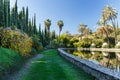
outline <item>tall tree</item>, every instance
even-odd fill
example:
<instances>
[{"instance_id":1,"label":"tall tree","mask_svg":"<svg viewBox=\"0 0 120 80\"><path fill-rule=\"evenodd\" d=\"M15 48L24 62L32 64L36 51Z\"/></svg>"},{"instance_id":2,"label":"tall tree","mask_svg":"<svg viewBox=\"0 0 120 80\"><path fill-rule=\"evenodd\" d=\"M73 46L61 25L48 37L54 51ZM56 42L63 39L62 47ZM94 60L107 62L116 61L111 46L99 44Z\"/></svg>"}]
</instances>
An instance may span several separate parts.
<instances>
[{"instance_id":1,"label":"tall tree","mask_svg":"<svg viewBox=\"0 0 120 80\"><path fill-rule=\"evenodd\" d=\"M16 0L14 8L14 15L15 19L14 17L15 22L15 26L18 27L18 9L17 4L17 0Z\"/></svg>"},{"instance_id":2,"label":"tall tree","mask_svg":"<svg viewBox=\"0 0 120 80\"><path fill-rule=\"evenodd\" d=\"M32 33L31 35L32 31L32 24L30 19L28 22L28 32L29 36L32 36Z\"/></svg>"},{"instance_id":3,"label":"tall tree","mask_svg":"<svg viewBox=\"0 0 120 80\"><path fill-rule=\"evenodd\" d=\"M25 21L26 19L25 25L26 23L26 31L24 32L28 33L28 17L29 19L28 7L26 9L26 18Z\"/></svg>"},{"instance_id":4,"label":"tall tree","mask_svg":"<svg viewBox=\"0 0 120 80\"><path fill-rule=\"evenodd\" d=\"M114 30L112 26L111 25L107 25L104 27L105 26L97 28L97 35L101 37L107 37L106 34L107 31L108 36L110 37L112 34ZM104 31L104 29L105 29L105 30ZM105 31L106 29L106 32Z\"/></svg>"},{"instance_id":5,"label":"tall tree","mask_svg":"<svg viewBox=\"0 0 120 80\"><path fill-rule=\"evenodd\" d=\"M79 25L78 32L82 33L81 34L82 36L84 32L87 26L88 25L86 25L83 23L82 23Z\"/></svg>"},{"instance_id":6,"label":"tall tree","mask_svg":"<svg viewBox=\"0 0 120 80\"><path fill-rule=\"evenodd\" d=\"M39 30L38 34L39 32L39 38L41 42L42 40L42 33L41 28L41 24L39 24Z\"/></svg>"},{"instance_id":7,"label":"tall tree","mask_svg":"<svg viewBox=\"0 0 120 80\"><path fill-rule=\"evenodd\" d=\"M33 27L34 34L37 34L36 22L36 14L34 14L34 16Z\"/></svg>"},{"instance_id":8,"label":"tall tree","mask_svg":"<svg viewBox=\"0 0 120 80\"><path fill-rule=\"evenodd\" d=\"M0 0L0 27L4 27L4 7L3 0Z\"/></svg>"},{"instance_id":9,"label":"tall tree","mask_svg":"<svg viewBox=\"0 0 120 80\"><path fill-rule=\"evenodd\" d=\"M116 20L117 16L118 13L117 13L116 9L112 8L112 7L108 5L106 6L105 7L102 12L102 19L101 19L105 26L107 22L111 22L113 27L114 27L114 31L115 43L117 42L117 33L116 35L117 24Z\"/></svg>"},{"instance_id":10,"label":"tall tree","mask_svg":"<svg viewBox=\"0 0 120 80\"><path fill-rule=\"evenodd\" d=\"M17 0L16 0L15 4L11 11L10 20L10 26L13 27L11 28L16 27L20 29L18 23L18 13Z\"/></svg>"},{"instance_id":11,"label":"tall tree","mask_svg":"<svg viewBox=\"0 0 120 80\"><path fill-rule=\"evenodd\" d=\"M88 37L88 36L90 33L90 29L88 28L86 28L83 33L86 37L87 39Z\"/></svg>"},{"instance_id":12,"label":"tall tree","mask_svg":"<svg viewBox=\"0 0 120 80\"><path fill-rule=\"evenodd\" d=\"M64 25L63 21L61 20L60 19L57 23L57 24L59 28L59 37L60 39L60 34L62 30L62 28Z\"/></svg>"},{"instance_id":13,"label":"tall tree","mask_svg":"<svg viewBox=\"0 0 120 80\"><path fill-rule=\"evenodd\" d=\"M4 20L5 27L9 27L10 25L10 0L4 0L4 18L5 22Z\"/></svg>"},{"instance_id":14,"label":"tall tree","mask_svg":"<svg viewBox=\"0 0 120 80\"><path fill-rule=\"evenodd\" d=\"M48 19L44 21L45 27L48 31L49 33L50 31L51 21L52 20Z\"/></svg>"},{"instance_id":15,"label":"tall tree","mask_svg":"<svg viewBox=\"0 0 120 80\"><path fill-rule=\"evenodd\" d=\"M50 32L51 21L52 20L48 19L44 21L45 29L46 30L47 30L46 36L45 34L47 41L49 45L51 40L50 35L51 37Z\"/></svg>"},{"instance_id":16,"label":"tall tree","mask_svg":"<svg viewBox=\"0 0 120 80\"><path fill-rule=\"evenodd\" d=\"M25 21L26 23L25 18L25 8L23 6L22 11L22 23L24 33L26 29L26 26Z\"/></svg>"}]
</instances>

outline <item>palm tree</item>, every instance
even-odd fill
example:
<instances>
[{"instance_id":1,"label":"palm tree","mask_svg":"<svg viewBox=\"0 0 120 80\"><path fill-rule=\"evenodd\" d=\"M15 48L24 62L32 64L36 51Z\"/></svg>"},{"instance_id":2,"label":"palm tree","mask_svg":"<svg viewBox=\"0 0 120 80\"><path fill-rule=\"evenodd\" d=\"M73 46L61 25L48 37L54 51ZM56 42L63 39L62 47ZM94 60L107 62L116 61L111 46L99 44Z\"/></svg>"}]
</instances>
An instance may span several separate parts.
<instances>
[{"instance_id":1,"label":"palm tree","mask_svg":"<svg viewBox=\"0 0 120 80\"><path fill-rule=\"evenodd\" d=\"M46 41L50 44L51 39L50 35L51 37L50 32L51 21L52 20L48 19L44 21L45 28L45 32L46 36L45 34L46 38ZM47 31L46 32L46 30L47 30Z\"/></svg>"},{"instance_id":2,"label":"palm tree","mask_svg":"<svg viewBox=\"0 0 120 80\"><path fill-rule=\"evenodd\" d=\"M107 38L106 33L107 31L108 36L112 36L111 35L113 32L113 27L112 26L107 24L106 26L101 27L97 28L97 32L98 36L102 36L100 37L106 36ZM105 32L105 30L106 30L106 31Z\"/></svg>"},{"instance_id":3,"label":"palm tree","mask_svg":"<svg viewBox=\"0 0 120 80\"><path fill-rule=\"evenodd\" d=\"M57 24L59 28L59 37L60 39L60 34L62 30L62 28L64 25L63 21L61 20L60 19L57 23Z\"/></svg>"},{"instance_id":4,"label":"palm tree","mask_svg":"<svg viewBox=\"0 0 120 80\"><path fill-rule=\"evenodd\" d=\"M107 6L103 9L102 16L102 20L104 24L104 25L108 22L106 21L110 21L111 22L113 27L114 27L114 31L115 43L117 42L117 36L116 29L117 27L116 22L117 14L118 14L115 8L114 10L111 6Z\"/></svg>"},{"instance_id":5,"label":"palm tree","mask_svg":"<svg viewBox=\"0 0 120 80\"><path fill-rule=\"evenodd\" d=\"M101 18L100 22L99 20L97 24L100 26L104 26L100 29L101 31L101 33L105 33L107 40L108 46L110 44L109 37L109 36L105 27L106 25L105 20L104 22L104 18L103 21Z\"/></svg>"},{"instance_id":6,"label":"palm tree","mask_svg":"<svg viewBox=\"0 0 120 80\"><path fill-rule=\"evenodd\" d=\"M79 25L78 32L82 33L81 34L82 36L84 32L87 26L88 25L86 25L83 23L82 23Z\"/></svg>"},{"instance_id":7,"label":"palm tree","mask_svg":"<svg viewBox=\"0 0 120 80\"><path fill-rule=\"evenodd\" d=\"M52 20L48 19L44 21L45 27L49 33L50 31L51 21Z\"/></svg>"}]
</instances>

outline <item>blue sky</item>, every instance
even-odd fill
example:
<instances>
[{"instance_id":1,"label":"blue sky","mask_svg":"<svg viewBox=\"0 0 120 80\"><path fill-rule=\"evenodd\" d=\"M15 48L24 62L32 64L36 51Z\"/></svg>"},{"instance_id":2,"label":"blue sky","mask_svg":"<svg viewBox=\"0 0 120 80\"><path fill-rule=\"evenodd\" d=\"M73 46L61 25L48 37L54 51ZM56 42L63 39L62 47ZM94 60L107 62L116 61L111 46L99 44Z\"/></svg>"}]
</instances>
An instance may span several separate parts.
<instances>
[{"instance_id":1,"label":"blue sky","mask_svg":"<svg viewBox=\"0 0 120 80\"><path fill-rule=\"evenodd\" d=\"M30 17L34 16L34 13L36 13L37 21L37 26L40 23L43 29L44 27L44 21L49 18L52 21L51 30L55 30L57 34L59 29L58 30L57 21L61 19L64 23L64 25L62 33L63 33L68 30L70 33L74 34L78 33L78 27L80 23L84 23L84 24L88 25L88 26L91 30L95 31L97 26L96 24L99 19L100 19L102 10L106 5L110 5L115 8L117 9L118 13L120 13L120 0L18 0L18 7L20 11L23 6L25 7L28 6L29 8L29 13ZM11 2L11 7L13 7L15 0L10 0ZM120 14L118 14L118 19L120 24Z\"/></svg>"}]
</instances>

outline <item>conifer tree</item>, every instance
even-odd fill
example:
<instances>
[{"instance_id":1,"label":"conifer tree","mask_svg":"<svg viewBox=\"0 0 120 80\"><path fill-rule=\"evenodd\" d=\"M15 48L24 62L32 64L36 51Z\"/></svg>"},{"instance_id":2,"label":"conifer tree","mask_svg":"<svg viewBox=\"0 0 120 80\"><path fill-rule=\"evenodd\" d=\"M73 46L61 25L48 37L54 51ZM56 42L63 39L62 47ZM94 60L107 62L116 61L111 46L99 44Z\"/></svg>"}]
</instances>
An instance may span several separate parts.
<instances>
[{"instance_id":1,"label":"conifer tree","mask_svg":"<svg viewBox=\"0 0 120 80\"><path fill-rule=\"evenodd\" d=\"M3 0L0 0L0 27L3 27L4 25L4 7Z\"/></svg>"},{"instance_id":2,"label":"conifer tree","mask_svg":"<svg viewBox=\"0 0 120 80\"><path fill-rule=\"evenodd\" d=\"M10 25L10 0L4 0L4 18L5 22L4 20L5 27L9 27Z\"/></svg>"},{"instance_id":3,"label":"conifer tree","mask_svg":"<svg viewBox=\"0 0 120 80\"><path fill-rule=\"evenodd\" d=\"M26 9L26 20L25 24L26 28L25 32L28 33L28 19L29 15L28 10L28 6Z\"/></svg>"}]
</instances>

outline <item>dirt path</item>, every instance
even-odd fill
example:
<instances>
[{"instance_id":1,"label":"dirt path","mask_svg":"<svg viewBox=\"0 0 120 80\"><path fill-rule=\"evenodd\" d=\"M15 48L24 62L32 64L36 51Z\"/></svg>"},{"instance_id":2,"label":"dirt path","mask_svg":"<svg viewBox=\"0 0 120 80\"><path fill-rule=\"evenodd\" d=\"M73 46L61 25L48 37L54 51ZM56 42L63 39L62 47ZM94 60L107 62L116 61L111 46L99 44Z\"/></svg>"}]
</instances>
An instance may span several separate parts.
<instances>
[{"instance_id":1,"label":"dirt path","mask_svg":"<svg viewBox=\"0 0 120 80\"><path fill-rule=\"evenodd\" d=\"M35 61L43 57L45 55L41 54L39 54L37 55L26 62L22 69L19 71L13 74L8 77L8 80L20 80L22 76L28 72L30 67L31 67L32 64L30 63L33 61Z\"/></svg>"}]
</instances>

